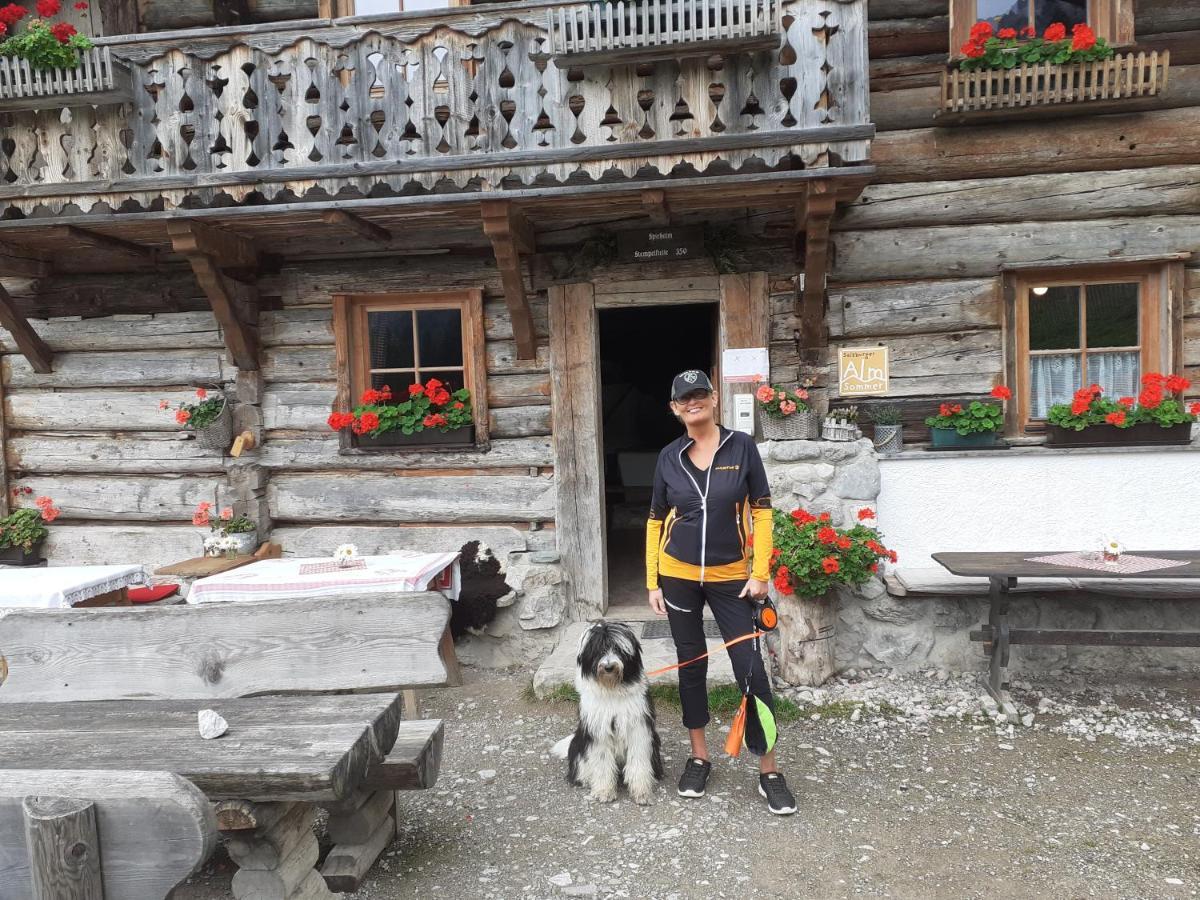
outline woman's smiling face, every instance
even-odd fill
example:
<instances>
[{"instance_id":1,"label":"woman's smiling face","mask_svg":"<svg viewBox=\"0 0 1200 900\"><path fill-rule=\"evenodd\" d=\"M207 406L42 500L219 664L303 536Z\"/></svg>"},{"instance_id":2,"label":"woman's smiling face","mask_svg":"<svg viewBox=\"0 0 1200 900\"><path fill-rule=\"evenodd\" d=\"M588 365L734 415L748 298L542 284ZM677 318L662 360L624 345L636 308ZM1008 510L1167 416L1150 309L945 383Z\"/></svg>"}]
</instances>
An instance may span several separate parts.
<instances>
[{"instance_id":1,"label":"woman's smiling face","mask_svg":"<svg viewBox=\"0 0 1200 900\"><path fill-rule=\"evenodd\" d=\"M672 412L677 416L686 427L692 427L704 424L714 419L717 400L717 396L715 392L702 389L696 389L671 403Z\"/></svg>"}]
</instances>

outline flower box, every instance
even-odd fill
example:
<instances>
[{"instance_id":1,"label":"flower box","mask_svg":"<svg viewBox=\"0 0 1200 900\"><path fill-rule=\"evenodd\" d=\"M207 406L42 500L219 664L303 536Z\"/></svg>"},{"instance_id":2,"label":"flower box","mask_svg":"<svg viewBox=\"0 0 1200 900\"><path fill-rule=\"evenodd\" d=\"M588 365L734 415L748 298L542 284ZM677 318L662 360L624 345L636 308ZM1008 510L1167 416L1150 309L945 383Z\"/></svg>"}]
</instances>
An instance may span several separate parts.
<instances>
[{"instance_id":1,"label":"flower box","mask_svg":"<svg viewBox=\"0 0 1200 900\"><path fill-rule=\"evenodd\" d=\"M978 432L965 435L961 435L954 429L930 427L932 449L984 449L1005 446L1000 444L998 440L998 431Z\"/></svg>"},{"instance_id":2,"label":"flower box","mask_svg":"<svg viewBox=\"0 0 1200 900\"><path fill-rule=\"evenodd\" d=\"M17 546L0 549L0 565L15 566L33 566L44 562L41 552L45 541L38 541L33 544L32 550L26 552L22 546Z\"/></svg>"},{"instance_id":3,"label":"flower box","mask_svg":"<svg viewBox=\"0 0 1200 900\"><path fill-rule=\"evenodd\" d=\"M377 436L365 435L353 435L354 445L360 449L377 450L388 450L400 448L438 446L473 446L475 442L475 426L468 426L447 431L431 428L420 430L407 435L400 431L390 431Z\"/></svg>"},{"instance_id":4,"label":"flower box","mask_svg":"<svg viewBox=\"0 0 1200 900\"><path fill-rule=\"evenodd\" d=\"M0 57L0 111L73 107L124 103L132 100L132 82L129 68L125 63L113 59L109 47L94 47L80 53L80 64L75 68L33 69L26 60Z\"/></svg>"},{"instance_id":5,"label":"flower box","mask_svg":"<svg viewBox=\"0 0 1200 900\"><path fill-rule=\"evenodd\" d=\"M1047 447L1074 448L1136 446L1188 445L1191 440L1192 423L1187 422L1165 427L1149 421L1123 428L1108 424L1090 425L1080 430L1047 423Z\"/></svg>"}]
</instances>

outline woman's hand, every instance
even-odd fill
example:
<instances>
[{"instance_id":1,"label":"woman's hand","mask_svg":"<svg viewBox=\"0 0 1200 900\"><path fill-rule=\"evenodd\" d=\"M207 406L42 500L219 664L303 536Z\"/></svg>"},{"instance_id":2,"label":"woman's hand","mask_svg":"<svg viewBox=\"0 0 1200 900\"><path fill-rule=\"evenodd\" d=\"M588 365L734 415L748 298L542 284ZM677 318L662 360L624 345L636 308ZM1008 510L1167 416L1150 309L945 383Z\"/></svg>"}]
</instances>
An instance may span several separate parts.
<instances>
[{"instance_id":1,"label":"woman's hand","mask_svg":"<svg viewBox=\"0 0 1200 900\"><path fill-rule=\"evenodd\" d=\"M667 613L662 589L649 590L648 601L650 607L657 616L665 617Z\"/></svg>"},{"instance_id":2,"label":"woman's hand","mask_svg":"<svg viewBox=\"0 0 1200 900\"><path fill-rule=\"evenodd\" d=\"M760 600L768 596L768 586L767 582L758 580L752 578L747 581L745 586L739 595L740 598L744 598L749 597L755 600Z\"/></svg>"}]
</instances>

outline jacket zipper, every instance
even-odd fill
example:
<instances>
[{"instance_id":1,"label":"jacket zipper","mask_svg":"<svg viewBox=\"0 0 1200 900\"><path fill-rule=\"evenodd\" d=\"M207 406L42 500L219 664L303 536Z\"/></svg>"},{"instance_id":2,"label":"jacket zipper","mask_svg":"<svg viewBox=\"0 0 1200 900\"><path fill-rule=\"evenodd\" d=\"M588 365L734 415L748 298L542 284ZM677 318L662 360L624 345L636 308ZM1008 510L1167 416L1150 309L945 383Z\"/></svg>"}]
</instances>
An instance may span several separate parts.
<instances>
[{"instance_id":1,"label":"jacket zipper","mask_svg":"<svg viewBox=\"0 0 1200 900\"><path fill-rule=\"evenodd\" d=\"M702 522L700 568L700 583L704 584L706 567L707 507L707 495L711 480L711 473L720 450L732 436L732 431L719 442L706 473L705 491L701 492L700 487L687 468L683 461L683 454L695 443L694 439L682 448L679 455L679 460L681 467L693 485L702 501Z\"/></svg>"}]
</instances>

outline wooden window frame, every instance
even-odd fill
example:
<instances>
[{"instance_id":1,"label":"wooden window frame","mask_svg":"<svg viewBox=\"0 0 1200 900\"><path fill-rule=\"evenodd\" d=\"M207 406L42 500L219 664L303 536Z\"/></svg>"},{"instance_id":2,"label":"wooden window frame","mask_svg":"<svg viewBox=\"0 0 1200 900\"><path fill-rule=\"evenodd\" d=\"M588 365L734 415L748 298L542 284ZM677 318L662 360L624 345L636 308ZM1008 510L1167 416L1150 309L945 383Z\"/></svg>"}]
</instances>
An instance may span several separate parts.
<instances>
[{"instance_id":1,"label":"wooden window frame","mask_svg":"<svg viewBox=\"0 0 1200 900\"><path fill-rule=\"evenodd\" d=\"M1105 38L1113 47L1125 47L1135 44L1134 0L1089 0L1088 21L1098 38ZM950 0L949 14L950 28L950 60L962 59L960 48L968 41L971 27L978 21L978 0Z\"/></svg>"},{"instance_id":2,"label":"wooden window frame","mask_svg":"<svg viewBox=\"0 0 1200 900\"><path fill-rule=\"evenodd\" d=\"M322 18L328 18L349 17L357 15L355 8L355 0L318 0L318 15ZM451 8L471 6L471 0L448 0L447 6ZM397 0L400 12L404 12L403 5L403 0Z\"/></svg>"},{"instance_id":3,"label":"wooden window frame","mask_svg":"<svg viewBox=\"0 0 1200 900\"><path fill-rule=\"evenodd\" d=\"M1182 336L1178 321L1182 294L1174 287L1182 279L1182 262L1096 264L1074 267L1020 268L1003 272L1003 285L1005 336L1005 382L1013 391L1013 400L1007 405L1006 432L1011 436L1045 434L1045 421L1031 419L1031 376L1028 315L1029 291L1036 286L1063 286L1135 281L1139 283L1139 339L1141 372L1155 371L1172 372L1182 365Z\"/></svg>"},{"instance_id":4,"label":"wooden window frame","mask_svg":"<svg viewBox=\"0 0 1200 900\"><path fill-rule=\"evenodd\" d=\"M462 328L464 385L470 390L475 432L474 444L393 446L366 449L355 446L352 435L346 429L339 433L340 452L349 454L365 452L427 453L460 452L465 448L483 451L489 447L485 332L482 289L451 291L335 294L333 298L333 317L337 378L336 410L347 411L353 408L355 399L369 386L369 341L365 335L367 314L371 311L403 310L458 309L462 312Z\"/></svg>"}]
</instances>

